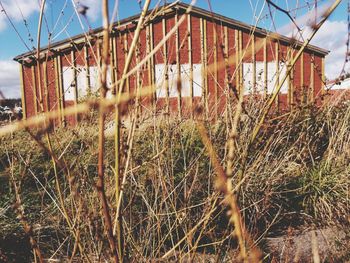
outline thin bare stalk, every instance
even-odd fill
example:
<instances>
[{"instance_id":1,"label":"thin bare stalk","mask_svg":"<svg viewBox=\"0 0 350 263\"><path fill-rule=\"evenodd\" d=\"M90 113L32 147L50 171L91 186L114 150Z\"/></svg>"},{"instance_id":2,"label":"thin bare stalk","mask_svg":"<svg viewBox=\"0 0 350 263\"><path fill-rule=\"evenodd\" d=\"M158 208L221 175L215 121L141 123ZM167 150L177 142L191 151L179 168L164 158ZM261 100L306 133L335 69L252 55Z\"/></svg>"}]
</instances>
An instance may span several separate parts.
<instances>
[{"instance_id":1,"label":"thin bare stalk","mask_svg":"<svg viewBox=\"0 0 350 263\"><path fill-rule=\"evenodd\" d=\"M119 215L121 201L120 188L119 184L120 182L120 121L120 117L119 106L118 102L120 101L122 90L123 92L127 72L128 72L131 61L139 40L139 36L143 25L144 20L150 4L151 0L146 0L135 31L133 40L126 60L121 81L117 94L117 103L115 107L115 170L114 168L115 176L115 193L117 213L116 212L115 219L114 232L117 236L118 250L118 254L121 259L123 254L122 249L121 223L120 214Z\"/></svg>"},{"instance_id":2,"label":"thin bare stalk","mask_svg":"<svg viewBox=\"0 0 350 263\"><path fill-rule=\"evenodd\" d=\"M44 262L44 260L36 240L34 237L33 230L32 226L29 223L24 211L20 194L19 187L16 183L15 180L12 174L12 180L11 180L15 191L16 203L15 207L18 214L18 217L22 225L25 232L29 238L30 244L33 250L35 261L37 256L40 263Z\"/></svg>"},{"instance_id":3,"label":"thin bare stalk","mask_svg":"<svg viewBox=\"0 0 350 263\"><path fill-rule=\"evenodd\" d=\"M213 145L209 137L208 137L206 129L203 123L197 122L197 127L204 145L215 168L217 175L215 179L215 185L216 189L224 195L226 204L230 209L230 216L229 221L233 224L235 228L233 234L237 237L239 244L241 256L245 262L259 262L261 253L259 249L253 246L251 249L250 258L248 258L248 252L246 246L246 242L251 240L249 233L245 229L241 216L239 207L237 203L237 199L230 186L229 179L225 173L223 168L218 158Z\"/></svg>"},{"instance_id":4,"label":"thin bare stalk","mask_svg":"<svg viewBox=\"0 0 350 263\"><path fill-rule=\"evenodd\" d=\"M104 218L105 228L107 235L111 252L111 256L114 262L118 262L119 261L115 243L115 239L113 235L112 223L107 198L105 191L104 182L104 157L105 139L104 135L105 119L105 107L101 102L99 109L99 116L98 127L99 131L98 140L98 177L96 185L97 189L102 205L102 213ZM102 68L100 80L100 96L102 101L106 97L107 89L107 68L109 48L109 23L108 4L108 0L103 0L102 3L103 29L103 39L102 62Z\"/></svg>"}]
</instances>

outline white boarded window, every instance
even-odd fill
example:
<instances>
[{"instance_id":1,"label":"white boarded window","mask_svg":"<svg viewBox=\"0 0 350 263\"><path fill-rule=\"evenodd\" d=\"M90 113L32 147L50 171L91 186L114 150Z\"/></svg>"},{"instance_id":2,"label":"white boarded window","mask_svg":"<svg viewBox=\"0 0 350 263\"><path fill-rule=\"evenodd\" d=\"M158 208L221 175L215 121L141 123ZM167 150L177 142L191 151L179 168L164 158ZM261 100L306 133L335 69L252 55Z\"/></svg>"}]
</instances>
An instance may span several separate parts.
<instances>
[{"instance_id":1,"label":"white boarded window","mask_svg":"<svg viewBox=\"0 0 350 263\"><path fill-rule=\"evenodd\" d=\"M71 67L63 67L63 86L64 100L67 101L74 101L76 100L74 74L74 69Z\"/></svg>"},{"instance_id":2,"label":"white boarded window","mask_svg":"<svg viewBox=\"0 0 350 263\"><path fill-rule=\"evenodd\" d=\"M96 94L98 94L99 91L100 75L99 67L95 66L90 66L89 68L90 74L89 79L90 77L90 81L91 93ZM110 89L111 89L112 86L111 69L108 65L107 72L107 88L109 88L109 89L106 95L107 98L111 98L112 97L112 93Z\"/></svg>"},{"instance_id":3,"label":"white boarded window","mask_svg":"<svg viewBox=\"0 0 350 263\"><path fill-rule=\"evenodd\" d=\"M265 82L264 69L265 63L263 62L257 61L256 64L256 91L260 93L263 93L265 88Z\"/></svg>"},{"instance_id":4,"label":"white boarded window","mask_svg":"<svg viewBox=\"0 0 350 263\"><path fill-rule=\"evenodd\" d=\"M244 95L246 95L251 93L254 91L253 82L253 63L243 63L243 69L244 91Z\"/></svg>"},{"instance_id":5,"label":"white boarded window","mask_svg":"<svg viewBox=\"0 0 350 263\"><path fill-rule=\"evenodd\" d=\"M75 94L74 69L75 68L69 67L63 67L63 75L64 93L65 101L71 101L75 100L77 95L79 100L86 98L89 94L93 94L98 95L99 89L100 78L99 67L95 66L89 66L89 76L86 69L84 66L77 66L75 70L76 76L77 94ZM106 95L107 99L112 97L111 87L112 87L111 69L112 68L108 67L107 72L107 86L109 89ZM89 77L90 87L87 86L87 81Z\"/></svg>"},{"instance_id":6,"label":"white boarded window","mask_svg":"<svg viewBox=\"0 0 350 263\"><path fill-rule=\"evenodd\" d=\"M106 82L108 90L107 92L106 97L106 98L111 99L113 97L112 90L112 85L111 70L110 66L108 66L107 71L107 81L106 79L107 83Z\"/></svg>"},{"instance_id":7,"label":"white boarded window","mask_svg":"<svg viewBox=\"0 0 350 263\"><path fill-rule=\"evenodd\" d=\"M96 66L90 66L89 69L89 77L91 92L93 94L97 94L99 87L98 88L99 82L99 68Z\"/></svg>"},{"instance_id":8,"label":"white boarded window","mask_svg":"<svg viewBox=\"0 0 350 263\"><path fill-rule=\"evenodd\" d=\"M277 68L276 62L269 62L268 65L268 93L270 94L277 88L278 84L276 84L278 78L279 82L281 82L282 81L286 74L286 67L284 63L283 62L279 62L279 68ZM286 94L287 92L288 94L288 81L286 80L283 84L281 88L280 93Z\"/></svg>"},{"instance_id":9,"label":"white boarded window","mask_svg":"<svg viewBox=\"0 0 350 263\"><path fill-rule=\"evenodd\" d=\"M166 71L164 64L157 64L155 67L156 94L157 98L165 98L167 95L165 75ZM191 91L190 93L191 84L190 86L191 78L190 71L191 69L190 64L180 64L181 84L181 97L190 97ZM174 98L178 97L179 93L177 88L178 72L177 65L168 65L169 97ZM202 76L201 72L202 68L201 64L193 64L193 97L202 97Z\"/></svg>"},{"instance_id":10,"label":"white boarded window","mask_svg":"<svg viewBox=\"0 0 350 263\"><path fill-rule=\"evenodd\" d=\"M80 100L86 98L89 93L88 91L87 80L87 72L85 67L77 67L77 82L78 100Z\"/></svg>"},{"instance_id":11,"label":"white boarded window","mask_svg":"<svg viewBox=\"0 0 350 263\"><path fill-rule=\"evenodd\" d=\"M246 95L251 93L256 90L256 92L260 93L264 92L264 62L256 62L256 87L254 90L253 83L253 63L243 63L243 67L244 89L244 94ZM272 61L267 63L267 93L271 95L276 87L277 76L279 72L279 81L282 81L287 71L285 64L286 63L280 62L279 71L277 69L276 62ZM280 91L282 93L288 93L288 81L286 80L283 85Z\"/></svg>"}]
</instances>

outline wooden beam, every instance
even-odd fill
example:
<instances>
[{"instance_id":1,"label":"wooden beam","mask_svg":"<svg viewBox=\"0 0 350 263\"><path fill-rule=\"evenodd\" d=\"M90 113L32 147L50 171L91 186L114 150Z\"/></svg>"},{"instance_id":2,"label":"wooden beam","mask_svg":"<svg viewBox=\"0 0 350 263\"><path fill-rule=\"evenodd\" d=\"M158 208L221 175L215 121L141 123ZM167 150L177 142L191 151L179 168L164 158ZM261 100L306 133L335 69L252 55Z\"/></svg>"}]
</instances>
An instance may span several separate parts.
<instances>
[{"instance_id":1,"label":"wooden beam","mask_svg":"<svg viewBox=\"0 0 350 263\"><path fill-rule=\"evenodd\" d=\"M305 85L304 80L304 55L306 54L302 54L300 58L300 84L301 90L304 92Z\"/></svg>"},{"instance_id":2,"label":"wooden beam","mask_svg":"<svg viewBox=\"0 0 350 263\"><path fill-rule=\"evenodd\" d=\"M38 81L37 82L37 86L36 86L38 91L39 97L39 109L37 109L41 112L44 112L43 99L42 93L41 72L41 63L36 63L35 69L35 73Z\"/></svg>"},{"instance_id":3,"label":"wooden beam","mask_svg":"<svg viewBox=\"0 0 350 263\"><path fill-rule=\"evenodd\" d=\"M275 43L275 51L276 69L276 83L274 88L277 89L279 85L280 81L280 72L281 74L280 63L279 47L279 43L277 40ZM280 98L279 93L276 98L275 104L276 102L277 111L279 110L279 106Z\"/></svg>"},{"instance_id":4,"label":"wooden beam","mask_svg":"<svg viewBox=\"0 0 350 263\"><path fill-rule=\"evenodd\" d=\"M136 100L135 102L136 112L142 113L142 109L140 101L141 97L141 91L143 83L143 81L141 71L142 70L140 67L137 71L136 78L136 91L135 89L136 95ZM139 52L140 46L140 38L138 38L138 39L135 50L134 57L135 55L136 64L139 64L140 62L140 50Z\"/></svg>"},{"instance_id":5,"label":"wooden beam","mask_svg":"<svg viewBox=\"0 0 350 263\"><path fill-rule=\"evenodd\" d=\"M256 73L256 52L255 48L256 50L255 44L256 38L255 40L255 35L252 35L251 39L252 43L252 56L253 72L253 91L256 92L257 90Z\"/></svg>"},{"instance_id":6,"label":"wooden beam","mask_svg":"<svg viewBox=\"0 0 350 263\"><path fill-rule=\"evenodd\" d=\"M182 86L181 79L181 71L180 58L180 54L181 50L180 49L180 44L179 29L178 26L175 34L176 40L176 57L177 75L177 82L178 98L178 115L179 119L181 119L182 113L182 104L181 106L182 101L182 97L181 92L182 94L181 88L182 90L181 84ZM177 25L178 21L178 14L176 11L175 18L175 22Z\"/></svg>"},{"instance_id":7,"label":"wooden beam","mask_svg":"<svg viewBox=\"0 0 350 263\"><path fill-rule=\"evenodd\" d=\"M90 74L89 60L89 56L88 45L85 45L84 48L85 65L86 74L85 83L87 91L87 95L90 96L91 96L92 91L91 91Z\"/></svg>"},{"instance_id":8,"label":"wooden beam","mask_svg":"<svg viewBox=\"0 0 350 263\"><path fill-rule=\"evenodd\" d=\"M116 42L113 36L110 36L110 70L112 86L114 86L116 82L116 62L116 51L115 42ZM110 92L115 95L116 93L115 86Z\"/></svg>"},{"instance_id":9,"label":"wooden beam","mask_svg":"<svg viewBox=\"0 0 350 263\"><path fill-rule=\"evenodd\" d=\"M35 65L33 65L31 66L32 78L32 87L34 95L33 98L34 106L35 116L38 112L38 104L37 91L36 78Z\"/></svg>"},{"instance_id":10,"label":"wooden beam","mask_svg":"<svg viewBox=\"0 0 350 263\"><path fill-rule=\"evenodd\" d=\"M123 36L124 44L124 58L125 56L124 62L128 61L127 60L128 55L129 51L128 42L127 37L130 32L124 32ZM126 80L125 79L125 83L126 91L129 94L130 94L130 79L128 76ZM121 91L121 92L125 92L125 91Z\"/></svg>"},{"instance_id":11,"label":"wooden beam","mask_svg":"<svg viewBox=\"0 0 350 263\"><path fill-rule=\"evenodd\" d=\"M54 57L54 61L55 77L55 88L56 102L56 106L59 113L59 116L61 116L61 112L60 95L60 90L59 92L60 86L59 76L58 67L58 57ZM59 117L58 119L59 123L61 122L61 118Z\"/></svg>"},{"instance_id":12,"label":"wooden beam","mask_svg":"<svg viewBox=\"0 0 350 263\"><path fill-rule=\"evenodd\" d=\"M289 86L288 94L289 96L289 102L290 110L292 110L294 106L294 72L293 68L290 72L289 76L288 74ZM290 46L288 46L288 52L287 57L288 63L293 60L294 48ZM288 64L288 68L290 68L292 66Z\"/></svg>"},{"instance_id":13,"label":"wooden beam","mask_svg":"<svg viewBox=\"0 0 350 263\"><path fill-rule=\"evenodd\" d=\"M233 32L235 32L235 47L236 69L235 68L236 75L236 88L237 92L239 91L240 83L240 72L239 68L240 60L240 49L239 36L239 32L237 29Z\"/></svg>"},{"instance_id":14,"label":"wooden beam","mask_svg":"<svg viewBox=\"0 0 350 263\"><path fill-rule=\"evenodd\" d=\"M23 65L21 64L19 64L20 76L20 81L21 97L22 110L23 116L24 121L27 117L26 115L27 109L26 105L25 92L24 82L23 71Z\"/></svg>"},{"instance_id":15,"label":"wooden beam","mask_svg":"<svg viewBox=\"0 0 350 263\"><path fill-rule=\"evenodd\" d=\"M44 92L46 107L46 111L48 112L50 111L49 104L48 84L47 75L47 63L45 60L43 63L43 76ZM45 112L45 109L44 110Z\"/></svg>"},{"instance_id":16,"label":"wooden beam","mask_svg":"<svg viewBox=\"0 0 350 263\"><path fill-rule=\"evenodd\" d=\"M203 99L204 99L203 103L205 108L206 117L208 117L208 110L209 112L208 105L208 91L207 76L208 72L207 65L207 50L206 31L206 22L207 21L202 18L200 18L201 45L201 52L202 72L202 78L204 94Z\"/></svg>"},{"instance_id":17,"label":"wooden beam","mask_svg":"<svg viewBox=\"0 0 350 263\"><path fill-rule=\"evenodd\" d=\"M165 42L163 46L163 56L164 68L163 77L165 86L166 94L166 112L169 116L170 111L169 95L169 87L168 64L168 59L167 55L168 51L167 46L167 42ZM166 35L167 31L166 25L166 21L164 17L162 20L162 27L163 39Z\"/></svg>"},{"instance_id":18,"label":"wooden beam","mask_svg":"<svg viewBox=\"0 0 350 263\"><path fill-rule=\"evenodd\" d=\"M326 58L322 57L321 67L322 81L321 90L321 94L324 95L326 91L325 88L326 79L325 76L325 59Z\"/></svg>"},{"instance_id":19,"label":"wooden beam","mask_svg":"<svg viewBox=\"0 0 350 263\"><path fill-rule=\"evenodd\" d=\"M77 81L77 72L75 56L75 50L74 46L72 46L71 53L71 66L73 69L73 80L74 94L75 98L74 103L76 106L78 103L78 98ZM78 120L78 116L76 113L75 116L76 121L80 121Z\"/></svg>"},{"instance_id":20,"label":"wooden beam","mask_svg":"<svg viewBox=\"0 0 350 263\"><path fill-rule=\"evenodd\" d=\"M268 73L267 50L267 38L265 37L263 42L263 46L264 66L264 97L267 98L268 96Z\"/></svg>"},{"instance_id":21,"label":"wooden beam","mask_svg":"<svg viewBox=\"0 0 350 263\"><path fill-rule=\"evenodd\" d=\"M214 117L216 121L218 117L218 46L217 48L218 43L217 38L218 38L215 22L213 24L213 51L214 69Z\"/></svg>"},{"instance_id":22,"label":"wooden beam","mask_svg":"<svg viewBox=\"0 0 350 263\"><path fill-rule=\"evenodd\" d=\"M150 85L152 90L153 90L151 97L151 104L153 112L157 111L156 110L156 96L155 83L155 79L154 56L151 56L148 61L148 71L149 85ZM147 44L147 50L149 54L153 49L154 47L153 32L153 24L151 23L147 26L146 30L147 38L148 39Z\"/></svg>"},{"instance_id":23,"label":"wooden beam","mask_svg":"<svg viewBox=\"0 0 350 263\"><path fill-rule=\"evenodd\" d=\"M243 32L241 31L239 31L239 59L240 63L239 70L239 76L240 80L239 85L239 92L243 92L244 94L244 85L243 80L244 82L243 69L243 65L244 61L243 54Z\"/></svg>"},{"instance_id":24,"label":"wooden beam","mask_svg":"<svg viewBox=\"0 0 350 263\"><path fill-rule=\"evenodd\" d=\"M193 66L192 43L192 28L191 15L189 14L187 14L187 20L188 38L188 60L190 67L190 107L190 111L191 119L193 119L193 101L194 93L193 95L194 89L193 91L194 86L193 81Z\"/></svg>"},{"instance_id":25,"label":"wooden beam","mask_svg":"<svg viewBox=\"0 0 350 263\"><path fill-rule=\"evenodd\" d=\"M311 55L310 71L311 69L310 76L310 89L309 87L310 93L308 97L308 102L311 103L309 102L313 103L315 99L315 67L314 58L315 60L314 54Z\"/></svg>"},{"instance_id":26,"label":"wooden beam","mask_svg":"<svg viewBox=\"0 0 350 263\"><path fill-rule=\"evenodd\" d=\"M228 30L227 26L224 26L224 51L225 71L225 85L224 92L226 101L225 104L225 116L227 127L228 129L228 115L230 100L229 80L229 71L228 73L229 67L229 41Z\"/></svg>"},{"instance_id":27,"label":"wooden beam","mask_svg":"<svg viewBox=\"0 0 350 263\"><path fill-rule=\"evenodd\" d=\"M60 54L57 58L58 63L58 67L59 85L59 100L61 111L61 121L64 125L65 123L65 117L63 113L64 107L64 93L63 80L62 65L61 56Z\"/></svg>"}]
</instances>

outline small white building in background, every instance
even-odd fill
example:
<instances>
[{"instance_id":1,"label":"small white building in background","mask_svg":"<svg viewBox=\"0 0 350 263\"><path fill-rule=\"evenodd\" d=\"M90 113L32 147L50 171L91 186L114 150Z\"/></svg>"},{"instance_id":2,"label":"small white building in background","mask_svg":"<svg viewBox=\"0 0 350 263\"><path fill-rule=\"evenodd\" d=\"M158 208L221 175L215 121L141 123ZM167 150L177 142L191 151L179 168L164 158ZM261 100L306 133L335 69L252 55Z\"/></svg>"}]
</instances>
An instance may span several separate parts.
<instances>
[{"instance_id":1,"label":"small white building in background","mask_svg":"<svg viewBox=\"0 0 350 263\"><path fill-rule=\"evenodd\" d=\"M330 91L334 91L341 90L350 89L350 77L349 77L342 80L334 80L327 82L327 87L326 89Z\"/></svg>"}]
</instances>

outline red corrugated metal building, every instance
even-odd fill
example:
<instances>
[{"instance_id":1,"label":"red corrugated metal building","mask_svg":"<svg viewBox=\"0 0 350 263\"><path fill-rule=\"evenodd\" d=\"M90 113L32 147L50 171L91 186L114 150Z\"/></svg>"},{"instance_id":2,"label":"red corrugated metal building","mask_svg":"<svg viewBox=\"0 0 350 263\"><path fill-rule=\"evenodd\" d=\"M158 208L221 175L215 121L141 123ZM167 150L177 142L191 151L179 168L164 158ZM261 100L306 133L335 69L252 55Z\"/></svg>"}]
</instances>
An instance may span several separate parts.
<instances>
[{"instance_id":1,"label":"red corrugated metal building","mask_svg":"<svg viewBox=\"0 0 350 263\"><path fill-rule=\"evenodd\" d=\"M143 114L168 113L188 117L192 116L195 108L201 104L209 117L218 118L228 110L227 100L232 94L232 90L241 87L245 94L261 94L263 98L271 94L277 83L286 73L289 61L297 52L301 44L284 36L274 34L217 14L195 7L187 14L188 4L176 3L148 13L145 24L140 35L139 44L131 65L131 69L151 52L183 16L184 21L169 39L141 68L127 79L124 91L135 92L136 87L143 89L153 85L155 91L141 98L140 107ZM26 119L35 115L42 110L47 111L57 110L61 112L64 108L84 100L88 97L98 95L98 82L102 36L101 28L87 34L82 34L60 42L50 44L50 47L42 48L40 59L41 83L38 83L38 66L35 52L30 52L20 55L15 58L21 65L22 91L22 101ZM280 109L288 109L297 104L314 101L323 91L324 75L324 59L328 52L323 49L310 45L305 50L282 87L276 101L276 105ZM122 20L115 24L111 33L108 78L110 88L121 76L128 50L133 38L139 15ZM76 122L77 116L63 116L59 119L63 122ZM112 89L106 96L112 96Z\"/></svg>"}]
</instances>

